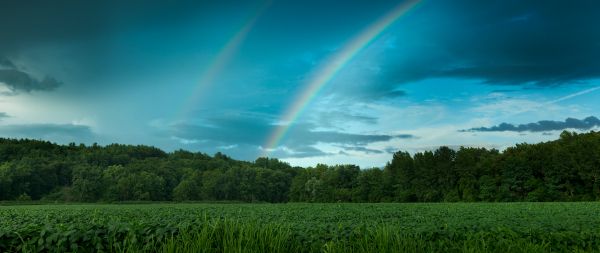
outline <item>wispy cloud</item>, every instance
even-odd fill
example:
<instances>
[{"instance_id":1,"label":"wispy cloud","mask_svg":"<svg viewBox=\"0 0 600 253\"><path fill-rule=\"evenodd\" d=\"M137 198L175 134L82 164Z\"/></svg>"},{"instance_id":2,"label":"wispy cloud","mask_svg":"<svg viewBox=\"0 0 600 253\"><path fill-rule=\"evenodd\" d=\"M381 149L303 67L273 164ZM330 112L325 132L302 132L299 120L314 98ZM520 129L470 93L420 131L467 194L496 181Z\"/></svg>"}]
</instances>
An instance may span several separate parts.
<instances>
[{"instance_id":1,"label":"wispy cloud","mask_svg":"<svg viewBox=\"0 0 600 253\"><path fill-rule=\"evenodd\" d=\"M294 148L281 147L277 149L270 153L273 157L284 158L282 159L289 158L302 158L319 157L330 156L335 154L333 153L326 152L318 148L311 146L303 146L299 147L292 147Z\"/></svg>"},{"instance_id":2,"label":"wispy cloud","mask_svg":"<svg viewBox=\"0 0 600 253\"><path fill-rule=\"evenodd\" d=\"M583 95L590 93L599 89L600 89L600 86L596 86L596 87L591 88L574 93L558 98L553 100L546 103L544 103L544 106L553 104L570 99Z\"/></svg>"},{"instance_id":3,"label":"wispy cloud","mask_svg":"<svg viewBox=\"0 0 600 253\"><path fill-rule=\"evenodd\" d=\"M384 151L376 149L372 149L361 146L339 146L346 151L354 151L361 152L367 154L380 154L384 153Z\"/></svg>"}]
</instances>

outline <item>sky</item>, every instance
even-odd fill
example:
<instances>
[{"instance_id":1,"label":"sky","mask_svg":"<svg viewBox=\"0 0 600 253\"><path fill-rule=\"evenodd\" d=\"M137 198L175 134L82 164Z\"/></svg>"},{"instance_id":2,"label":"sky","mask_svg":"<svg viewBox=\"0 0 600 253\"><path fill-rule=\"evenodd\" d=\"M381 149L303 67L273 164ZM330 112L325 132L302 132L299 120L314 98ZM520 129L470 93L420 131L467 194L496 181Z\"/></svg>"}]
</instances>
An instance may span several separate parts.
<instances>
[{"instance_id":1,"label":"sky","mask_svg":"<svg viewBox=\"0 0 600 253\"><path fill-rule=\"evenodd\" d=\"M364 168L384 166L396 151L418 152L435 149L439 146L505 148L518 143L535 143L557 139L563 130L583 132L600 129L600 28L600 2L593 0L558 1L508 0L494 1L462 0L332 1L328 0L216 1L25 1L5 2L0 10L0 137L41 139L61 143L154 145L167 151L182 149L212 154L222 152L236 159L253 161L260 156L276 157L299 167L320 164L357 164Z\"/></svg>"}]
</instances>

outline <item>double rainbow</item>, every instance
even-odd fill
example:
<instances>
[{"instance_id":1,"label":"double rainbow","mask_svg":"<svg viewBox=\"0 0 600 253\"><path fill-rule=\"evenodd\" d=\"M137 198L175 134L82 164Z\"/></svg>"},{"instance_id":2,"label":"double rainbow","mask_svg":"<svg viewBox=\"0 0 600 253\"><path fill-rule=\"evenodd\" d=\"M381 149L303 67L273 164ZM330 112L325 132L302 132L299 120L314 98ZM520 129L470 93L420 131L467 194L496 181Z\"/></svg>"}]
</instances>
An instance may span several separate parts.
<instances>
[{"instance_id":1,"label":"double rainbow","mask_svg":"<svg viewBox=\"0 0 600 253\"><path fill-rule=\"evenodd\" d=\"M288 108L282 116L279 123L275 126L275 130L269 135L268 139L263 147L263 156L266 156L277 147L291 127L293 122L296 121L309 104L317 95L322 88L334 78L337 73L363 49L387 28L406 13L417 4L421 0L407 0L397 6L390 12L371 25L348 43L335 55L310 79L305 88Z\"/></svg>"}]
</instances>

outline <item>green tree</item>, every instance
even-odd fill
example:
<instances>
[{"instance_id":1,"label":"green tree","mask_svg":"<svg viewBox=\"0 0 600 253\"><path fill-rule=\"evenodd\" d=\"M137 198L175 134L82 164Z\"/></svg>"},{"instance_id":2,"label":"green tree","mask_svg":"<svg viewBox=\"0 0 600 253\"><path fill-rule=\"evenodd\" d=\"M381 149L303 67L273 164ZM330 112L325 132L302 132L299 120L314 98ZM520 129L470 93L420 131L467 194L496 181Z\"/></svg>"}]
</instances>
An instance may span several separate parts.
<instances>
[{"instance_id":1,"label":"green tree","mask_svg":"<svg viewBox=\"0 0 600 253\"><path fill-rule=\"evenodd\" d=\"M396 201L409 202L416 201L416 195L414 192L414 188L412 184L415 177L415 168L413 159L408 152L403 152L399 151L399 152L394 153L391 163L388 163L384 169L384 188L387 190L385 195Z\"/></svg>"},{"instance_id":2,"label":"green tree","mask_svg":"<svg viewBox=\"0 0 600 253\"><path fill-rule=\"evenodd\" d=\"M380 202L384 196L384 185L381 183L383 179L383 171L377 168L373 168L371 169L363 170L359 175L357 180L358 184L356 191L356 202Z\"/></svg>"},{"instance_id":3,"label":"green tree","mask_svg":"<svg viewBox=\"0 0 600 253\"><path fill-rule=\"evenodd\" d=\"M200 191L197 182L192 179L184 179L179 183L177 187L174 188L173 193L173 199L177 201L194 200L198 200Z\"/></svg>"},{"instance_id":4,"label":"green tree","mask_svg":"<svg viewBox=\"0 0 600 253\"><path fill-rule=\"evenodd\" d=\"M99 200L103 192L102 176L102 172L100 168L96 166L83 165L79 165L74 168L73 173L73 182L71 194L78 201L90 202Z\"/></svg>"}]
</instances>

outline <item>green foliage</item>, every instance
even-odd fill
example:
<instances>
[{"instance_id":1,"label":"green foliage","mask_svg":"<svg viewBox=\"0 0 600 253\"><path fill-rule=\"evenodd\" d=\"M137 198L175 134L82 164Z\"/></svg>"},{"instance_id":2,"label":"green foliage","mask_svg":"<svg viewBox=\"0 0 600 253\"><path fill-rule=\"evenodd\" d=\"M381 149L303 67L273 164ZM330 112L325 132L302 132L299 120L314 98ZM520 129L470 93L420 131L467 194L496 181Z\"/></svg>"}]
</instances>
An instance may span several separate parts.
<instances>
[{"instance_id":1,"label":"green foliage","mask_svg":"<svg viewBox=\"0 0 600 253\"><path fill-rule=\"evenodd\" d=\"M550 252L600 252L600 202L580 202L576 203L456 203L400 204L396 203L374 204L199 204L101 205L36 205L4 207L0 208L0 252Z\"/></svg>"},{"instance_id":2,"label":"green foliage","mask_svg":"<svg viewBox=\"0 0 600 253\"><path fill-rule=\"evenodd\" d=\"M535 144L518 144L503 151L461 147L458 151L444 147L411 155L406 152L396 152L389 163L382 168L362 169L354 165L318 165L306 168L293 167L277 159L262 157L252 162L238 161L219 152L213 156L180 150L170 153L166 153L154 147L112 144L104 147L96 144L89 146L72 144L64 146L41 141L0 139L0 201L24 200L26 195L32 200L48 200L81 202L156 201L189 201L206 200L211 201L280 202L456 202L573 201L585 201L600 200L600 133L592 132L584 134L564 132L557 141Z\"/></svg>"},{"instance_id":3,"label":"green foliage","mask_svg":"<svg viewBox=\"0 0 600 253\"><path fill-rule=\"evenodd\" d=\"M85 202L98 200L101 195L103 191L102 176L102 172L100 168L96 166L93 167L89 166L76 166L73 170L73 180L72 189L75 194L76 192L75 200Z\"/></svg>"},{"instance_id":4,"label":"green foliage","mask_svg":"<svg viewBox=\"0 0 600 253\"><path fill-rule=\"evenodd\" d=\"M174 188L173 193L173 199L177 201L181 201L198 200L199 196L198 195L199 191L197 183L194 180L190 179L185 179L180 182L178 186Z\"/></svg>"},{"instance_id":5,"label":"green foliage","mask_svg":"<svg viewBox=\"0 0 600 253\"><path fill-rule=\"evenodd\" d=\"M20 195L16 198L16 200L21 202L24 201L31 201L31 197L28 194L24 193Z\"/></svg>"},{"instance_id":6,"label":"green foliage","mask_svg":"<svg viewBox=\"0 0 600 253\"><path fill-rule=\"evenodd\" d=\"M31 200L47 200L84 202L113 201L145 201L230 200L280 202L287 201L292 178L300 170L276 159L261 158L254 163L234 160L219 152L212 157L201 153L193 153L180 150L169 154L153 147L112 144L104 147L95 144L90 146L70 144L63 146L41 141L0 139L0 200L24 200L23 196L29 196Z\"/></svg>"}]
</instances>

